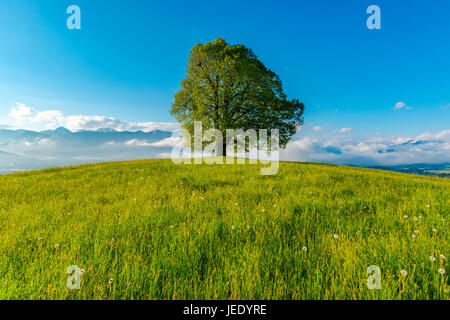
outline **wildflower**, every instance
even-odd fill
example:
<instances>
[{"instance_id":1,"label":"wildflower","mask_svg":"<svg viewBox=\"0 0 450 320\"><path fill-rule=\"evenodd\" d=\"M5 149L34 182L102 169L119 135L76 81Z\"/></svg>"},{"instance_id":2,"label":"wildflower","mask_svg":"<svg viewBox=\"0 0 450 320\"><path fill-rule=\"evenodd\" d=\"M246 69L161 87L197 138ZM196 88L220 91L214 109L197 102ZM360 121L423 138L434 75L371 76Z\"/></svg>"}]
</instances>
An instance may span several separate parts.
<instances>
[{"instance_id":1,"label":"wildflower","mask_svg":"<svg viewBox=\"0 0 450 320\"><path fill-rule=\"evenodd\" d=\"M446 271L444 270L446 269L441 268L437 271L442 275L444 275Z\"/></svg>"},{"instance_id":2,"label":"wildflower","mask_svg":"<svg viewBox=\"0 0 450 320\"><path fill-rule=\"evenodd\" d=\"M235 227L233 224L231 227L234 231Z\"/></svg>"},{"instance_id":3,"label":"wildflower","mask_svg":"<svg viewBox=\"0 0 450 320\"><path fill-rule=\"evenodd\" d=\"M417 230L415 230L414 233L418 234L420 232Z\"/></svg>"},{"instance_id":4,"label":"wildflower","mask_svg":"<svg viewBox=\"0 0 450 320\"><path fill-rule=\"evenodd\" d=\"M265 211L265 209L260 210L264 213Z\"/></svg>"},{"instance_id":5,"label":"wildflower","mask_svg":"<svg viewBox=\"0 0 450 320\"><path fill-rule=\"evenodd\" d=\"M277 206L275 203L273 207L276 208Z\"/></svg>"},{"instance_id":6,"label":"wildflower","mask_svg":"<svg viewBox=\"0 0 450 320\"><path fill-rule=\"evenodd\" d=\"M419 216L419 219L422 219L422 216Z\"/></svg>"},{"instance_id":7,"label":"wildflower","mask_svg":"<svg viewBox=\"0 0 450 320\"><path fill-rule=\"evenodd\" d=\"M401 270L400 272L402 276L406 276L408 274L406 270Z\"/></svg>"},{"instance_id":8,"label":"wildflower","mask_svg":"<svg viewBox=\"0 0 450 320\"><path fill-rule=\"evenodd\" d=\"M38 241L42 241L42 237L38 237L37 241L38 239Z\"/></svg>"},{"instance_id":9,"label":"wildflower","mask_svg":"<svg viewBox=\"0 0 450 320\"><path fill-rule=\"evenodd\" d=\"M308 250L307 247L303 247L302 250L305 252Z\"/></svg>"},{"instance_id":10,"label":"wildflower","mask_svg":"<svg viewBox=\"0 0 450 320\"><path fill-rule=\"evenodd\" d=\"M432 262L436 261L436 258L434 256L430 256L429 258Z\"/></svg>"},{"instance_id":11,"label":"wildflower","mask_svg":"<svg viewBox=\"0 0 450 320\"><path fill-rule=\"evenodd\" d=\"M446 260L446 257L442 254L440 254L440 258Z\"/></svg>"},{"instance_id":12,"label":"wildflower","mask_svg":"<svg viewBox=\"0 0 450 320\"><path fill-rule=\"evenodd\" d=\"M84 274L85 273L85 269L80 269L80 275Z\"/></svg>"},{"instance_id":13,"label":"wildflower","mask_svg":"<svg viewBox=\"0 0 450 320\"><path fill-rule=\"evenodd\" d=\"M60 245L59 247L59 244L55 244L55 249L59 249Z\"/></svg>"},{"instance_id":14,"label":"wildflower","mask_svg":"<svg viewBox=\"0 0 450 320\"><path fill-rule=\"evenodd\" d=\"M413 217L413 220L416 221L418 220L417 217Z\"/></svg>"},{"instance_id":15,"label":"wildflower","mask_svg":"<svg viewBox=\"0 0 450 320\"><path fill-rule=\"evenodd\" d=\"M436 228L432 228L433 233L434 232L437 232L437 229Z\"/></svg>"},{"instance_id":16,"label":"wildflower","mask_svg":"<svg viewBox=\"0 0 450 320\"><path fill-rule=\"evenodd\" d=\"M416 238L416 234L412 234L412 237L413 239Z\"/></svg>"},{"instance_id":17,"label":"wildflower","mask_svg":"<svg viewBox=\"0 0 450 320\"><path fill-rule=\"evenodd\" d=\"M337 234L335 234L333 235L334 239L338 239L339 237L339 235Z\"/></svg>"},{"instance_id":18,"label":"wildflower","mask_svg":"<svg viewBox=\"0 0 450 320\"><path fill-rule=\"evenodd\" d=\"M112 284L113 282L113 278L110 278L108 282L108 284Z\"/></svg>"},{"instance_id":19,"label":"wildflower","mask_svg":"<svg viewBox=\"0 0 450 320\"><path fill-rule=\"evenodd\" d=\"M408 219L408 215L406 215L402 216L406 219Z\"/></svg>"}]
</instances>

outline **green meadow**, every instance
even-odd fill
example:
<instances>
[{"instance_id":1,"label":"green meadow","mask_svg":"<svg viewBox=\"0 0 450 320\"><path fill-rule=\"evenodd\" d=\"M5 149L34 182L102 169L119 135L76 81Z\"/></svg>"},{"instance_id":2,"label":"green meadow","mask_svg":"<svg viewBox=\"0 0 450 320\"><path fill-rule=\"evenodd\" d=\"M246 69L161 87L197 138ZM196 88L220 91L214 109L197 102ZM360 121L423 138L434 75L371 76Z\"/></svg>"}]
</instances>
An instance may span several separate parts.
<instances>
[{"instance_id":1,"label":"green meadow","mask_svg":"<svg viewBox=\"0 0 450 320\"><path fill-rule=\"evenodd\" d=\"M0 299L449 299L449 244L450 180L361 168L318 164L281 162L278 174L271 176L261 176L259 165L175 165L169 160L147 160L141 161L107 163L41 170L0 176ZM68 290L66 283L70 275L66 270L72 264L82 269L80 289ZM381 273L381 288L372 290L367 287L369 265L379 266Z\"/></svg>"}]
</instances>

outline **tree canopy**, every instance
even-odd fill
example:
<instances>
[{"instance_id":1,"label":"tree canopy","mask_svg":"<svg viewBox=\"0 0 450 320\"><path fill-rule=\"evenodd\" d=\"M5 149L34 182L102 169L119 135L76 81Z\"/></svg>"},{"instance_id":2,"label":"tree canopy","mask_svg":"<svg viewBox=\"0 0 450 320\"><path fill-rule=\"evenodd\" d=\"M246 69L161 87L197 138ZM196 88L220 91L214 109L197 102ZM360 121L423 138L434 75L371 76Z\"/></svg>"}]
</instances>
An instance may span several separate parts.
<instances>
[{"instance_id":1,"label":"tree canopy","mask_svg":"<svg viewBox=\"0 0 450 320\"><path fill-rule=\"evenodd\" d=\"M183 129L192 134L194 130L194 121L201 121L204 129L217 129L225 136L226 129L241 129L245 131L249 129L279 129L279 145L283 148L295 133L298 126L303 124L304 105L298 99L288 100L283 90L279 76L267 68L262 63L251 50L242 45L230 45L224 40L219 38L211 42L195 45L191 50L185 78L181 84L181 89L175 94L171 113L181 124Z\"/></svg>"}]
</instances>

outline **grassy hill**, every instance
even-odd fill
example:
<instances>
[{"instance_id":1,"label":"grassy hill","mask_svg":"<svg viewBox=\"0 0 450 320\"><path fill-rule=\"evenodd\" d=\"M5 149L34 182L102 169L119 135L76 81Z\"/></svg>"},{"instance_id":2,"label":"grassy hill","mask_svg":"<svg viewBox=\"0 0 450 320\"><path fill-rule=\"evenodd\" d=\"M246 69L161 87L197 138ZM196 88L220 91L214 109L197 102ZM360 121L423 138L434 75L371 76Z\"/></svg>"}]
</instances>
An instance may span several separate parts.
<instances>
[{"instance_id":1,"label":"grassy hill","mask_svg":"<svg viewBox=\"0 0 450 320\"><path fill-rule=\"evenodd\" d=\"M274 176L261 176L257 165L175 165L169 160L149 160L51 169L0 176L0 298L77 299L388 299L448 299L450 245L449 240L450 180L368 169L316 164L281 163L279 173ZM65 272L70 265L76 265L83 269L80 290L68 290L65 284L70 275ZM381 270L381 290L369 290L366 285L369 265L378 265ZM440 274L438 269L445 269L448 273Z\"/></svg>"}]
</instances>

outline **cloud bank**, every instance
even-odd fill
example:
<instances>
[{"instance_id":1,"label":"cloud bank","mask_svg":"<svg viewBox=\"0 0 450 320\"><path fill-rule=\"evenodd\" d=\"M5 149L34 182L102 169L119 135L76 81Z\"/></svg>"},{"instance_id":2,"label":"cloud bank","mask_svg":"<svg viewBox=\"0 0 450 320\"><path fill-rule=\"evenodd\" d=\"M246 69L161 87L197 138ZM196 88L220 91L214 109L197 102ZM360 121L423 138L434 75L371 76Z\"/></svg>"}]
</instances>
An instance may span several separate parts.
<instances>
[{"instance_id":1,"label":"cloud bank","mask_svg":"<svg viewBox=\"0 0 450 320\"><path fill-rule=\"evenodd\" d=\"M450 162L450 130L444 130L437 133L427 133L414 137L405 137L401 136L393 137L373 136L369 137L345 136L336 135L316 136L312 135L308 136L299 137L290 142L282 153L281 159L295 161L328 162L326 163L345 164L368 166L388 166L404 164L423 163L439 163Z\"/></svg>"},{"instance_id":2,"label":"cloud bank","mask_svg":"<svg viewBox=\"0 0 450 320\"><path fill-rule=\"evenodd\" d=\"M183 141L178 132L179 124L171 123L143 122L137 123L127 122L104 116L65 116L57 110L38 111L23 104L18 103L11 108L9 115L13 120L15 128L36 127L50 129L64 127L70 130L62 129L42 131L15 131L8 127L0 128L0 172L93 162L170 157L172 148L180 145ZM327 125L317 125L312 127L304 126L280 154L280 160L318 162L365 166L390 166L419 163L450 163L450 129L432 133L426 133L416 136L358 136L354 128L344 128L333 130L326 130ZM398 103L398 109L406 108L406 104Z\"/></svg>"},{"instance_id":3,"label":"cloud bank","mask_svg":"<svg viewBox=\"0 0 450 320\"><path fill-rule=\"evenodd\" d=\"M178 124L174 123L156 122L140 122L140 123L121 121L112 117L100 116L88 116L82 115L68 116L64 116L61 111L57 110L38 111L21 103L16 103L11 109L9 115L13 120L13 124L17 127L35 129L54 129L58 127L64 127L72 131L89 130L96 130L104 128L110 128L119 131L140 131L149 132L155 130L170 131L174 131L178 129Z\"/></svg>"}]
</instances>

